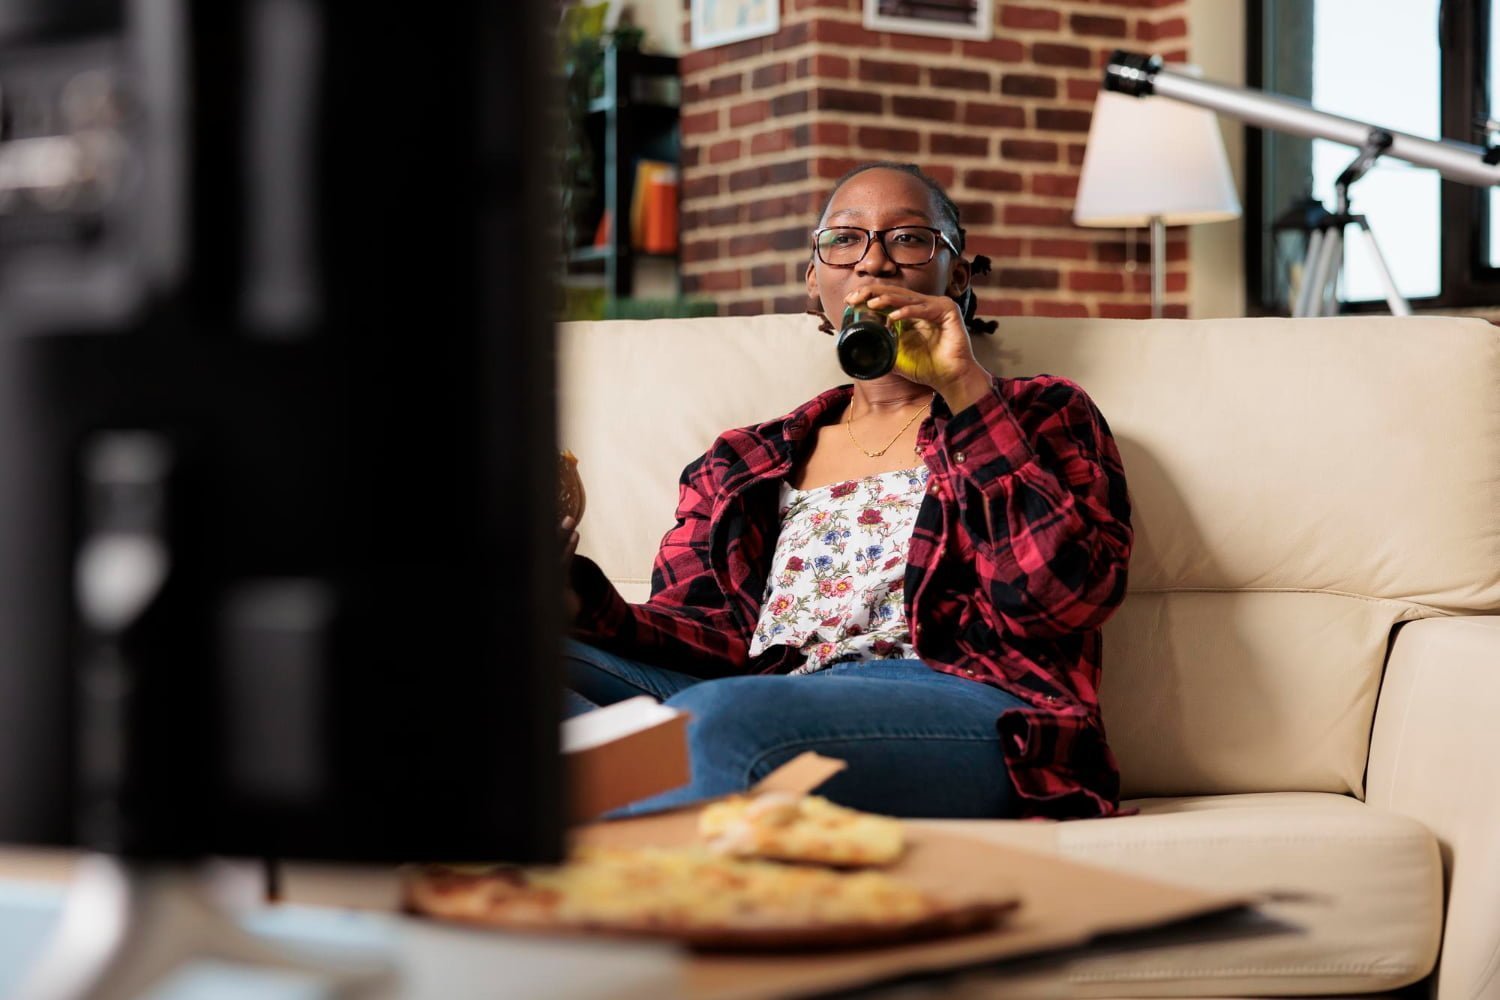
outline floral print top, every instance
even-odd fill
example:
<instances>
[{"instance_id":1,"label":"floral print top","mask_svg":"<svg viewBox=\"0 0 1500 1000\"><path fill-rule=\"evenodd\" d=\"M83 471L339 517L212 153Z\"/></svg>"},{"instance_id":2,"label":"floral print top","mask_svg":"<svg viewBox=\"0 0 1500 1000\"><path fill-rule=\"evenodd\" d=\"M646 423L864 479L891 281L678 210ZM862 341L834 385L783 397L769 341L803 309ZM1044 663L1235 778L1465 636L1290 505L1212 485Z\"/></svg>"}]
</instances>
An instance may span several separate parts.
<instances>
[{"instance_id":1,"label":"floral print top","mask_svg":"<svg viewBox=\"0 0 1500 1000\"><path fill-rule=\"evenodd\" d=\"M908 551L917 514L925 495L929 470L922 466L801 491L782 481L779 508L781 525L759 619L748 654L752 657L777 644L802 649L806 660L791 673L806 675L843 661L888 658L916 658L905 618L903 593Z\"/></svg>"}]
</instances>

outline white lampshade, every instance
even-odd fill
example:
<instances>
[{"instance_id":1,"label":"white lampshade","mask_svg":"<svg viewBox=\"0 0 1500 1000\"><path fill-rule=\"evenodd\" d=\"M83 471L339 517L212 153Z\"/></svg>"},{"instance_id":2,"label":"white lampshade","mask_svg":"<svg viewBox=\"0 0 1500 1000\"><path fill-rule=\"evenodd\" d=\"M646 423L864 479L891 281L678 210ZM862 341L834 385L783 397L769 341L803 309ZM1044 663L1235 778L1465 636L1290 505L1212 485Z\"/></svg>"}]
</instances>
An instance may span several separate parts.
<instances>
[{"instance_id":1,"label":"white lampshade","mask_svg":"<svg viewBox=\"0 0 1500 1000\"><path fill-rule=\"evenodd\" d=\"M1242 213L1218 124L1212 112L1163 97L1137 98L1101 90L1094 109L1073 216L1076 225L1096 227L1146 227L1155 216L1169 226L1220 221L1237 217Z\"/></svg>"}]
</instances>

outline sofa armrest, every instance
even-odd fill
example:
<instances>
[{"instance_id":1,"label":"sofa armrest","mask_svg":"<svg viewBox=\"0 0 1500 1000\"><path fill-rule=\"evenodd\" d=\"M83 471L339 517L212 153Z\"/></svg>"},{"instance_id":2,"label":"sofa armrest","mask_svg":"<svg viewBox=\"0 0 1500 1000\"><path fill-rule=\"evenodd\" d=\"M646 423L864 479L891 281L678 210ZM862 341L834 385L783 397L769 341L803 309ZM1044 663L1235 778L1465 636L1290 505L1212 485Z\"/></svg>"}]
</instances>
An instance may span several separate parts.
<instances>
[{"instance_id":1,"label":"sofa armrest","mask_svg":"<svg viewBox=\"0 0 1500 1000\"><path fill-rule=\"evenodd\" d=\"M1424 823L1440 841L1447 893L1444 939L1436 977L1438 999L1500 1000L1500 806L1500 616L1425 619L1401 627L1393 643L1377 706L1367 776L1367 803L1412 817Z\"/></svg>"}]
</instances>

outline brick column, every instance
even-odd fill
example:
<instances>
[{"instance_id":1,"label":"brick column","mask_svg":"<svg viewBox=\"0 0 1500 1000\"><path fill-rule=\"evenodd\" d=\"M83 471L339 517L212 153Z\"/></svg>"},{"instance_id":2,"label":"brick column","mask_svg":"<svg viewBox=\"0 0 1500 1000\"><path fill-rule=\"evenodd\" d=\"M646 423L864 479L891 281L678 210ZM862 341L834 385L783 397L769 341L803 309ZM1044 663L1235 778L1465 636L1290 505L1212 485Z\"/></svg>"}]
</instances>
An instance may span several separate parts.
<instances>
[{"instance_id":1,"label":"brick column","mask_svg":"<svg viewBox=\"0 0 1500 1000\"><path fill-rule=\"evenodd\" d=\"M1134 273L1126 269L1127 247L1120 230L1078 229L1069 221L1099 76L1110 52L1121 47L1159 52L1170 61L1186 60L1187 0L1041 0L1020 4L996 0L994 38L983 43L863 29L861 0L782 0L782 26L776 35L683 55L682 269L685 294L716 300L725 314L801 311L807 303L802 284L810 229L833 180L860 162L882 158L916 162L943 184L960 208L970 252L991 256L995 271L978 281L982 314L1131 317L1149 316L1149 234L1136 233ZM1187 251L1185 231L1172 229L1168 239L1167 315L1186 315Z\"/></svg>"}]
</instances>

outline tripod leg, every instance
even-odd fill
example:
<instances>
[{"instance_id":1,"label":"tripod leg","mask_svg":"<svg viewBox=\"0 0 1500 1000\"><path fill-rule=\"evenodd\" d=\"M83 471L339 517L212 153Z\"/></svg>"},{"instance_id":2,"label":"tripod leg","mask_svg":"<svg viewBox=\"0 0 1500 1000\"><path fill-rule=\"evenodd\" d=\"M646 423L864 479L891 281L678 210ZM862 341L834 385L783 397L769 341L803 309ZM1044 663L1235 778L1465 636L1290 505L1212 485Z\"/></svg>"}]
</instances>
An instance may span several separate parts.
<instances>
[{"instance_id":1,"label":"tripod leg","mask_svg":"<svg viewBox=\"0 0 1500 1000\"><path fill-rule=\"evenodd\" d=\"M1360 215L1356 221L1372 252L1388 305L1393 316L1411 316L1411 307L1396 286L1381 249L1366 218Z\"/></svg>"},{"instance_id":2,"label":"tripod leg","mask_svg":"<svg viewBox=\"0 0 1500 1000\"><path fill-rule=\"evenodd\" d=\"M1308 271L1301 315L1315 317L1323 314L1331 255L1336 232L1330 228L1315 232L1316 239L1309 243L1309 255L1312 259L1312 264Z\"/></svg>"},{"instance_id":3,"label":"tripod leg","mask_svg":"<svg viewBox=\"0 0 1500 1000\"><path fill-rule=\"evenodd\" d=\"M1300 274L1300 279L1292 310L1293 317L1305 317L1311 315L1311 305L1317 266L1324 234L1322 230L1313 230L1310 235Z\"/></svg>"},{"instance_id":4,"label":"tripod leg","mask_svg":"<svg viewBox=\"0 0 1500 1000\"><path fill-rule=\"evenodd\" d=\"M1313 305L1312 315L1321 317L1336 315L1338 310L1338 290L1343 254L1343 232L1342 227L1328 230L1322 245L1319 266L1319 282L1314 291L1316 299Z\"/></svg>"}]
</instances>

